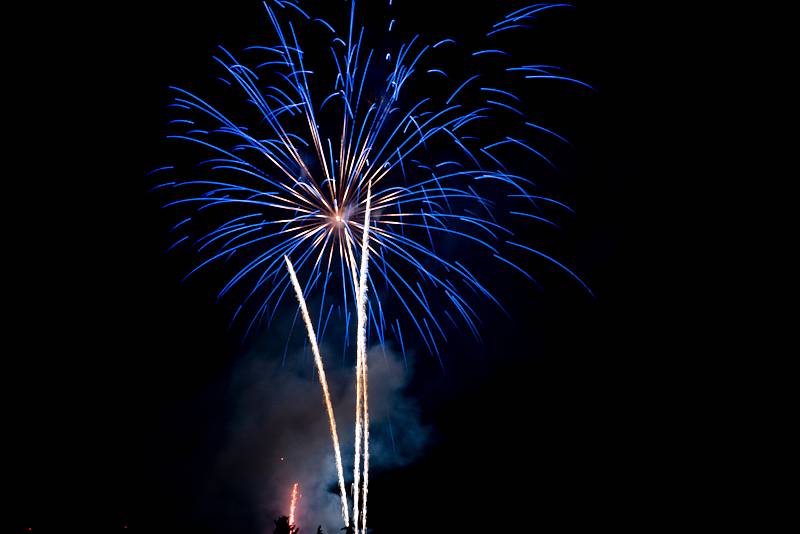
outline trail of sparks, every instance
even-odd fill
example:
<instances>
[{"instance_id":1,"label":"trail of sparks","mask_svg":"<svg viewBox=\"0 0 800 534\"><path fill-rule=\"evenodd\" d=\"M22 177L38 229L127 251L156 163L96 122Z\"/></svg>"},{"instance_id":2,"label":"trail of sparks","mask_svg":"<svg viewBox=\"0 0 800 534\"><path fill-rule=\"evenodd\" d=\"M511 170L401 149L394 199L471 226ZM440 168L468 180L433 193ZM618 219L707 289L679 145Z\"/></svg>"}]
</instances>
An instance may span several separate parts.
<instances>
[{"instance_id":1,"label":"trail of sparks","mask_svg":"<svg viewBox=\"0 0 800 534\"><path fill-rule=\"evenodd\" d=\"M338 435L334 413L323 363L319 350L315 333L302 291L292 264L289 258L284 256L286 263L306 327L323 393L324 402L329 421L330 431L334 449L335 460L339 482L339 486L342 504L342 516L345 526L349 526L348 507Z\"/></svg>"},{"instance_id":2,"label":"trail of sparks","mask_svg":"<svg viewBox=\"0 0 800 534\"><path fill-rule=\"evenodd\" d=\"M293 485L292 489L290 506L289 523L290 526L295 526L295 515L296 507L298 496L298 489L299 485L296 481Z\"/></svg>"},{"instance_id":3,"label":"trail of sparks","mask_svg":"<svg viewBox=\"0 0 800 534\"><path fill-rule=\"evenodd\" d=\"M367 384L366 339L367 309L366 305L367 291L367 277L369 257L369 237L371 194L371 183L369 183L367 192L364 225L361 252L361 264L357 291L358 297L357 333L356 394L355 451L354 472L354 505L353 520L355 528L354 533L358 534L359 502L359 475L361 460L361 453L360 448L363 440L364 452L363 485L362 520L362 532L366 533L366 501L368 485L368 465L369 451L368 447L369 433Z\"/></svg>"},{"instance_id":4,"label":"trail of sparks","mask_svg":"<svg viewBox=\"0 0 800 534\"><path fill-rule=\"evenodd\" d=\"M363 469L362 524L362 533L366 534L367 514L367 502L369 475L369 440L370 436L369 427L368 379L366 347L362 349L363 351L362 372L363 404L364 450Z\"/></svg>"},{"instance_id":5,"label":"trail of sparks","mask_svg":"<svg viewBox=\"0 0 800 534\"><path fill-rule=\"evenodd\" d=\"M366 534L367 514L367 501L369 474L369 413L368 390L368 371L366 335L367 319L367 306L366 308L368 285L367 281L369 258L369 233L371 190L371 183L368 187L364 229L362 240L361 272L360 270L361 279L359 288L361 292L360 307L361 324L359 329L360 345L357 349L361 355L362 396L363 408L364 455L362 501L362 532Z\"/></svg>"}]
</instances>

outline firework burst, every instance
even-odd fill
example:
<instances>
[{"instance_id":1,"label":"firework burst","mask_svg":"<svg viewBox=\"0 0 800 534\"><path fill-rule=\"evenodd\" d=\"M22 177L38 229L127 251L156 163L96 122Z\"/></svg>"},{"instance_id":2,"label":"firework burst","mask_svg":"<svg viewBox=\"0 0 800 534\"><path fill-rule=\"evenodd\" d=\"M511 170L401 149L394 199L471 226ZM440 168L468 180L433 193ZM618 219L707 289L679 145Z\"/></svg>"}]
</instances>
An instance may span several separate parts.
<instances>
[{"instance_id":1,"label":"firework burst","mask_svg":"<svg viewBox=\"0 0 800 534\"><path fill-rule=\"evenodd\" d=\"M367 184L372 184L372 236L369 248L374 267L367 275L374 289L367 301L367 329L382 342L391 335L405 352L404 330L415 332L430 351L437 354L449 323L466 327L477 337L479 316L471 301L481 297L501 306L473 268L489 262L531 281L524 254L560 269L583 284L571 270L530 243L514 238L513 224L554 225L552 208L570 210L564 203L537 192L531 177L511 169L522 160L528 170L551 161L526 138L536 134L564 139L524 116L522 98L502 86L525 80L553 80L585 86L548 65L521 65L495 46L475 51L461 50L452 38L426 44L418 34L389 52L368 47L365 28L356 26L356 3L351 2L346 31L339 33L326 21L312 17L291 1L263 4L277 40L273 45L247 47L244 62L223 48L216 60L223 70L220 79L229 98L216 105L191 92L176 87L174 133L167 136L189 149L186 160L157 170L171 172L176 179L159 185L176 195L167 205L194 207L194 214L176 225L176 247L191 246L205 258L186 276L227 262L234 273L219 291L220 299L239 288L234 318L243 317L249 332L259 321L272 319L291 285L280 258L290 254L306 282L304 294L314 293L319 309L317 331L321 340L334 310L350 328L356 303ZM561 4L536 4L517 10L487 30L486 39L521 28L529 20ZM445 48L470 60L477 73L457 78L435 60ZM320 31L330 35L328 51L309 55L301 45L301 27L319 41ZM481 59L491 57L491 70Z\"/></svg>"}]
</instances>

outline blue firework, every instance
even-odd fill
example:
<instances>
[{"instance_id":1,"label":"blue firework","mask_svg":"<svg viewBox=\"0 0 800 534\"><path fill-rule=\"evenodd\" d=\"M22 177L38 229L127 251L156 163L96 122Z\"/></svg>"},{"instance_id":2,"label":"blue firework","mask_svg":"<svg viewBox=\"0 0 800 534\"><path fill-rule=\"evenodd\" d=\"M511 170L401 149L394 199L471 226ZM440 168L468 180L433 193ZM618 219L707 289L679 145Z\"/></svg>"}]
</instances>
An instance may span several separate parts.
<instances>
[{"instance_id":1,"label":"blue firework","mask_svg":"<svg viewBox=\"0 0 800 534\"><path fill-rule=\"evenodd\" d=\"M167 207L183 206L193 212L173 229L181 234L173 246L192 246L202 258L187 277L201 270L225 267L231 274L218 296L238 295L235 315L252 327L272 317L292 292L282 256L289 255L307 283L303 291L318 302L317 329L321 338L334 311L349 325L357 280L366 190L371 184L372 208L369 328L381 342L390 334L405 352L404 331L412 330L434 354L446 338L448 321L479 336L476 298L502 306L472 266L494 261L493 271L536 282L528 271L513 261L514 251L539 258L584 284L571 270L532 244L516 238L510 227L518 223L554 225L543 205L571 211L564 203L539 193L531 177L513 169L522 161L527 169L553 163L527 139L534 135L561 136L525 117L522 98L508 87L526 80L551 80L589 87L549 65L518 63L494 43L500 33L523 30L532 19L563 4L533 4L514 11L485 31L486 48L465 51L453 38L428 43L418 34L392 50L369 47L364 27L356 26L356 2L351 1L342 34L325 20L311 16L294 1L276 0L263 5L275 36L272 44L245 48L240 59L222 47L217 58L226 97L214 102L175 86L171 140L179 141L188 157L159 171L169 172L172 180L158 186L173 192ZM325 42L325 53L309 54L298 37L307 34ZM476 72L464 76L447 68L459 55ZM394 19L381 32L393 32Z\"/></svg>"}]
</instances>

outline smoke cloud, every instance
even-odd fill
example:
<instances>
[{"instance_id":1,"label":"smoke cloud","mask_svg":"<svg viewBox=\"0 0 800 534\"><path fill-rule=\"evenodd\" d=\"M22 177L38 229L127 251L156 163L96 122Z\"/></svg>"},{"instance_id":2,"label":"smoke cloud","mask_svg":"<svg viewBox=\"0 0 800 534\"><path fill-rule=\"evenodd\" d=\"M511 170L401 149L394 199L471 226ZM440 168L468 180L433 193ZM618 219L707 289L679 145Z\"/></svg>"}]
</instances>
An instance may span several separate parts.
<instances>
[{"instance_id":1,"label":"smoke cloud","mask_svg":"<svg viewBox=\"0 0 800 534\"><path fill-rule=\"evenodd\" d=\"M249 507L254 510L262 532L272 532L273 519L288 514L292 483L299 482L301 496L297 505L297 522L304 532L314 532L319 524L328 533L338 532L342 526L341 509L334 458L320 385L315 373L310 351L301 351L283 362L278 358L252 353L242 360L233 372L229 394L233 408L226 441L216 465L215 482L250 500ZM381 471L408 463L421 453L429 431L420 424L418 405L404 392L412 372L404 366L402 356L387 346L373 346L368 352L371 431L370 452L371 472L376 475ZM355 367L341 363L338 351L322 349L338 427L346 473L352 475L355 399ZM349 492L352 480L346 479Z\"/></svg>"}]
</instances>

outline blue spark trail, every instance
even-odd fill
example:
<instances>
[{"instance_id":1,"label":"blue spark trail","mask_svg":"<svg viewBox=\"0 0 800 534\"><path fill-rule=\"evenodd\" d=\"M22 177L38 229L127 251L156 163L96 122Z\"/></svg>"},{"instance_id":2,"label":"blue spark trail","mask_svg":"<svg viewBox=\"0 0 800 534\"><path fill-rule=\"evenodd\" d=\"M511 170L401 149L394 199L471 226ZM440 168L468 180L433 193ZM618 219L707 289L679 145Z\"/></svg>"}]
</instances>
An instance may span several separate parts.
<instances>
[{"instance_id":1,"label":"blue spark trail","mask_svg":"<svg viewBox=\"0 0 800 534\"><path fill-rule=\"evenodd\" d=\"M534 222L557 228L557 218L572 208L536 189L534 178L556 164L531 141L546 134L568 144L567 138L527 118L529 107L518 83L564 81L591 90L591 86L547 64L520 64L516 55L497 48L498 32L524 31L536 17L566 4L529 4L486 26L480 47L471 51L452 38L429 40L422 34L380 50L370 46L371 29L359 25L355 0L336 22L317 17L301 3L264 1L265 20L272 28L274 41L244 48L240 58L221 47L214 58L221 71L223 97L208 97L174 86L168 139L184 157L151 172L170 179L153 188L169 197L164 207L191 212L172 227L174 249L192 248L201 258L185 277L213 268L231 272L216 297L237 296L235 317L246 317L248 331L273 317L291 289L283 258L290 255L300 278L307 281L302 293L318 308L316 326L322 338L334 313L345 322L347 348L356 296L367 185L372 182L371 290L367 304L370 333L382 341L391 336L406 356L410 335L415 333L436 356L447 341L444 321L462 325L479 339L479 315L469 300L484 299L503 309L490 289L501 272L538 285L526 265L511 261L507 252L523 250L553 266L591 293L578 274L514 231L527 221L523 235L530 235ZM326 41L321 50L303 48L308 33ZM394 18L379 30L396 39Z\"/></svg>"}]
</instances>

